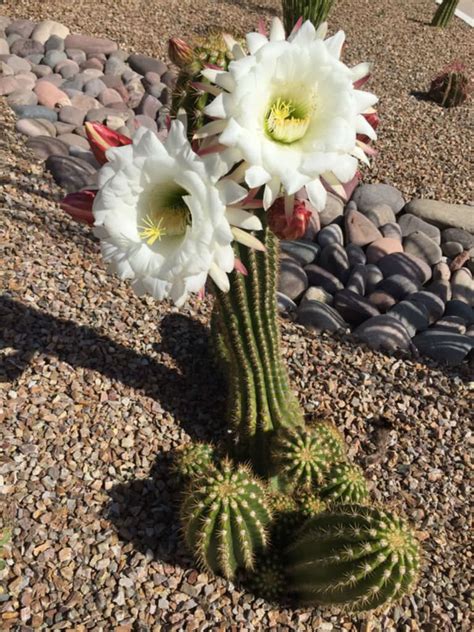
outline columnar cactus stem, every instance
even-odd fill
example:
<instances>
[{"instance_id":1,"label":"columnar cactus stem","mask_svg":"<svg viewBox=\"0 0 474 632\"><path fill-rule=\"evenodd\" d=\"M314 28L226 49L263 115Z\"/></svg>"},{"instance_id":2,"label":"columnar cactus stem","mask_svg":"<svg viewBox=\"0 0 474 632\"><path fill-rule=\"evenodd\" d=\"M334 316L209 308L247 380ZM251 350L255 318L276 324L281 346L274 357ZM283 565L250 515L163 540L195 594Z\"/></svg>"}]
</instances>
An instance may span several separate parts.
<instances>
[{"instance_id":1,"label":"columnar cactus stem","mask_svg":"<svg viewBox=\"0 0 474 632\"><path fill-rule=\"evenodd\" d=\"M327 20L330 11L335 1L336 0L283 0L282 4L283 12L283 19L286 32L290 33L298 19L309 20L313 23L316 28L323 22Z\"/></svg>"},{"instance_id":2,"label":"columnar cactus stem","mask_svg":"<svg viewBox=\"0 0 474 632\"><path fill-rule=\"evenodd\" d=\"M303 415L290 388L287 374L281 358L276 303L276 284L278 245L277 237L266 227L262 239L267 251L262 253L235 245L236 255L248 270L247 276L235 271L231 274L231 292L223 293L216 289L216 308L213 318L213 330L218 356L225 364L229 386L229 405L228 416L235 433L237 456L242 459L250 459L256 472L267 477L271 469L270 439L276 430L303 425Z\"/></svg>"},{"instance_id":3,"label":"columnar cactus stem","mask_svg":"<svg viewBox=\"0 0 474 632\"><path fill-rule=\"evenodd\" d=\"M438 8L435 13L432 20L432 26L444 27L448 25L452 18L459 2L459 0L443 0L443 1Z\"/></svg>"}]
</instances>

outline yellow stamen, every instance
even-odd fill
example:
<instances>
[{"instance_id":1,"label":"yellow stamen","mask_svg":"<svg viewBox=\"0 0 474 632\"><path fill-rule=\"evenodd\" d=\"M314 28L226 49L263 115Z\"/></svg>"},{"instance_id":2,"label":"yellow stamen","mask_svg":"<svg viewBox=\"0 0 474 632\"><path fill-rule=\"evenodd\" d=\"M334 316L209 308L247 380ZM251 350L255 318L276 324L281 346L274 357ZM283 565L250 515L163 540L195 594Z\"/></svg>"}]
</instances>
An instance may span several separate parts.
<instances>
[{"instance_id":1,"label":"yellow stamen","mask_svg":"<svg viewBox=\"0 0 474 632\"><path fill-rule=\"evenodd\" d=\"M278 98L271 106L267 113L265 122L267 133L273 140L287 144L300 140L306 132L310 123L310 117L307 112L305 107L299 107L289 100Z\"/></svg>"},{"instance_id":2,"label":"yellow stamen","mask_svg":"<svg viewBox=\"0 0 474 632\"><path fill-rule=\"evenodd\" d=\"M159 217L158 221L154 221L151 215L147 215L141 225L139 225L140 230L138 234L143 239L147 239L146 243L150 246L154 244L156 240L161 240L162 237L166 235L166 227L162 226L163 222L163 217Z\"/></svg>"}]
</instances>

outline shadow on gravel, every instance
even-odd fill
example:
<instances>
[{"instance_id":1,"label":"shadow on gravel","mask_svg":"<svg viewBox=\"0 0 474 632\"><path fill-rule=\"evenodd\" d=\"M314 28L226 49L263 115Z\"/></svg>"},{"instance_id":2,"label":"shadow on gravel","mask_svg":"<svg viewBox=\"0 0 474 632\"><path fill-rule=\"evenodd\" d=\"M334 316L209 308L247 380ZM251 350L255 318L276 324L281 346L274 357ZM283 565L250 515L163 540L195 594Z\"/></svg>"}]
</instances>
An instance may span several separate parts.
<instances>
[{"instance_id":1,"label":"shadow on gravel","mask_svg":"<svg viewBox=\"0 0 474 632\"><path fill-rule=\"evenodd\" d=\"M0 348L12 350L0 356L0 381L15 381L26 369L35 353L39 353L55 357L71 366L94 370L111 379L143 392L147 396L160 403L163 409L173 415L180 425L193 439L208 440L221 430L225 401L225 387L213 361L208 330L201 323L183 315L173 314L165 317L161 323L162 343L154 348L171 356L177 369L160 363L150 355L142 354L117 342L87 326L81 326L71 321L55 317L4 296L0 300Z\"/></svg>"}]
</instances>

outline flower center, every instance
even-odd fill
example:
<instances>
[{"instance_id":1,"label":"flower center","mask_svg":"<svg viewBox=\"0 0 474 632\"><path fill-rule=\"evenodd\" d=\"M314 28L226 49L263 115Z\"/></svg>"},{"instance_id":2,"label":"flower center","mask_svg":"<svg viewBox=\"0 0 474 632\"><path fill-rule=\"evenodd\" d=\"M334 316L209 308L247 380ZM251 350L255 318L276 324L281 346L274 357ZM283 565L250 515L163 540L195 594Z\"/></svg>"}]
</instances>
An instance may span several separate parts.
<instances>
[{"instance_id":1,"label":"flower center","mask_svg":"<svg viewBox=\"0 0 474 632\"><path fill-rule=\"evenodd\" d=\"M290 144L301 139L305 134L309 126L311 118L311 109L305 104L298 103L290 99L284 99L280 97L272 102L265 115L265 130L267 135L274 141L286 144Z\"/></svg>"},{"instance_id":2,"label":"flower center","mask_svg":"<svg viewBox=\"0 0 474 632\"><path fill-rule=\"evenodd\" d=\"M160 241L164 236L169 237L182 236L186 231L187 226L191 224L191 214L182 197L187 195L187 191L174 183L170 186L162 185L153 189L148 198L146 205L147 213L141 218L141 222L138 225L138 233L141 239L145 240L148 245L152 246L157 240Z\"/></svg>"}]
</instances>

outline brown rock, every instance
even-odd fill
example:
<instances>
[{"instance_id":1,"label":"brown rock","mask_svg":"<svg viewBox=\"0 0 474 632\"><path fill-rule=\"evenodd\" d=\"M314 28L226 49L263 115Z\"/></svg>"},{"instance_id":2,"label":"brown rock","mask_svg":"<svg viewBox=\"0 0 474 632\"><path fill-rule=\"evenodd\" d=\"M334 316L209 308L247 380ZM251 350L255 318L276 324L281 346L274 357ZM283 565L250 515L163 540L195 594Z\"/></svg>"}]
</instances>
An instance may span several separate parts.
<instances>
[{"instance_id":1,"label":"brown rock","mask_svg":"<svg viewBox=\"0 0 474 632\"><path fill-rule=\"evenodd\" d=\"M359 246L363 246L384 238L373 222L366 217L361 213L353 208L349 208L345 215L345 228L346 238L348 242Z\"/></svg>"},{"instance_id":2,"label":"brown rock","mask_svg":"<svg viewBox=\"0 0 474 632\"><path fill-rule=\"evenodd\" d=\"M402 244L396 239L388 238L380 238L370 244L366 251L367 261L370 263L375 263L384 256L395 253L403 252Z\"/></svg>"},{"instance_id":3,"label":"brown rock","mask_svg":"<svg viewBox=\"0 0 474 632\"><path fill-rule=\"evenodd\" d=\"M50 108L54 108L57 106L71 105L71 102L67 94L62 91L48 80L45 79L38 81L34 89L40 104Z\"/></svg>"}]
</instances>

